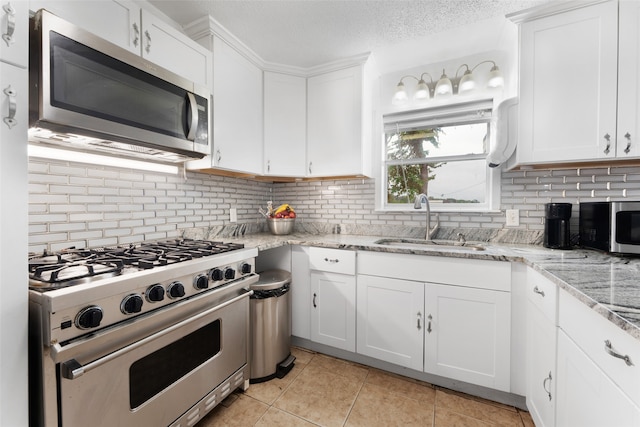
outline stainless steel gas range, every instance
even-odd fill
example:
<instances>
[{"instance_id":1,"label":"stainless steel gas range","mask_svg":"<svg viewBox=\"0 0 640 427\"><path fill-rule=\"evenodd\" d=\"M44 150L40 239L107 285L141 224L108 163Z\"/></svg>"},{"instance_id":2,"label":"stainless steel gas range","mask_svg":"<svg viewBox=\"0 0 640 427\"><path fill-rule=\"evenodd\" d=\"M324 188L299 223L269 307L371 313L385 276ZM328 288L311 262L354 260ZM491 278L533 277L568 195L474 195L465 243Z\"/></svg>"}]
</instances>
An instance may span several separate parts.
<instances>
[{"instance_id":1,"label":"stainless steel gas range","mask_svg":"<svg viewBox=\"0 0 640 427\"><path fill-rule=\"evenodd\" d=\"M171 240L138 244L127 247L69 250L32 256L29 261L30 425L51 427L102 426L192 426L236 388L249 387L249 306L250 286L258 281L255 266L256 249L245 248L241 245L197 240Z\"/></svg>"}]
</instances>

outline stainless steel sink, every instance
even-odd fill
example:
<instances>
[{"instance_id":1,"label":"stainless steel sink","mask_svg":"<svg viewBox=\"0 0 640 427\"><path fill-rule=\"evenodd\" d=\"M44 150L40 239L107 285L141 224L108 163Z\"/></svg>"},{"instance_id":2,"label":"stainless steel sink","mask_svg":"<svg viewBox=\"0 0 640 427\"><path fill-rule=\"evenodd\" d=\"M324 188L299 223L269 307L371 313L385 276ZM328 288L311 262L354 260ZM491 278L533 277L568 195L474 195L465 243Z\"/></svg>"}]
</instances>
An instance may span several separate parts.
<instances>
[{"instance_id":1,"label":"stainless steel sink","mask_svg":"<svg viewBox=\"0 0 640 427\"><path fill-rule=\"evenodd\" d=\"M376 244L401 248L416 249L428 247L436 247L442 249L470 250L477 251L481 251L485 250L485 247L477 243L462 242L451 240L427 240L419 239L397 238L384 238L375 241L374 243Z\"/></svg>"}]
</instances>

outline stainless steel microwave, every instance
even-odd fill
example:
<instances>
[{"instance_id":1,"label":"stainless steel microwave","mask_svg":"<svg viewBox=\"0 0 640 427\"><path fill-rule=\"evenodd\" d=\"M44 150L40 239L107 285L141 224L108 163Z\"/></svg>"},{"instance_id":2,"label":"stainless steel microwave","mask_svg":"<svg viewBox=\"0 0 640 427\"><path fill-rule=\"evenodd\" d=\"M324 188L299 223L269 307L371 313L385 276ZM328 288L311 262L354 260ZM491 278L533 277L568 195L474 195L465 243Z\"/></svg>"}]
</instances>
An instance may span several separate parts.
<instances>
[{"instance_id":1,"label":"stainless steel microwave","mask_svg":"<svg viewBox=\"0 0 640 427\"><path fill-rule=\"evenodd\" d=\"M150 62L138 55L111 43L44 10L40 10L30 21L30 141L59 146L81 151L104 152L121 156L151 159L164 162L182 162L190 159L201 158L210 153L210 91Z\"/></svg>"},{"instance_id":2,"label":"stainless steel microwave","mask_svg":"<svg viewBox=\"0 0 640 427\"><path fill-rule=\"evenodd\" d=\"M579 204L579 234L581 247L597 249L611 253L626 254L640 254L640 202L584 202Z\"/></svg>"}]
</instances>

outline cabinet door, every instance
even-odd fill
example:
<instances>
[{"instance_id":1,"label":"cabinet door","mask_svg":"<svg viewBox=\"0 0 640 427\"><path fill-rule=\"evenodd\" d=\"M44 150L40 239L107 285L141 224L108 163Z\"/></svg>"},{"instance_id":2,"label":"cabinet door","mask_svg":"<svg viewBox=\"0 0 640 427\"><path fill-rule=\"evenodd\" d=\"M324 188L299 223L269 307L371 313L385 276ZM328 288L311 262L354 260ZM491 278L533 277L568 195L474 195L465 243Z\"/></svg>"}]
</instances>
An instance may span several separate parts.
<instances>
[{"instance_id":1,"label":"cabinet door","mask_svg":"<svg viewBox=\"0 0 640 427\"><path fill-rule=\"evenodd\" d=\"M424 326L424 283L379 277L359 275L357 279L357 352L372 357L419 371L423 370Z\"/></svg>"},{"instance_id":2,"label":"cabinet door","mask_svg":"<svg viewBox=\"0 0 640 427\"><path fill-rule=\"evenodd\" d=\"M310 301L312 301L311 294L310 272L309 265L308 247L297 246L293 246L291 250L291 271L292 275L291 292L292 335L302 338L311 339L311 318Z\"/></svg>"},{"instance_id":3,"label":"cabinet door","mask_svg":"<svg viewBox=\"0 0 640 427\"><path fill-rule=\"evenodd\" d=\"M356 300L356 284L355 276L324 272L312 271L311 278L312 299L311 332L312 341L349 351L355 352L356 314L355 308Z\"/></svg>"},{"instance_id":4,"label":"cabinet door","mask_svg":"<svg viewBox=\"0 0 640 427\"><path fill-rule=\"evenodd\" d=\"M86 1L66 0L30 0L29 4L32 11L36 11L43 8L72 23L83 28L92 33L132 52L141 54L141 42L140 8L131 1L125 0Z\"/></svg>"},{"instance_id":5,"label":"cabinet door","mask_svg":"<svg viewBox=\"0 0 640 427\"><path fill-rule=\"evenodd\" d=\"M328 176L351 175L362 173L362 66L357 66L308 78L308 83L307 176Z\"/></svg>"},{"instance_id":6,"label":"cabinet door","mask_svg":"<svg viewBox=\"0 0 640 427\"><path fill-rule=\"evenodd\" d=\"M306 78L271 72L264 72L264 171L266 175L285 176L296 176L300 177L305 175L306 144Z\"/></svg>"},{"instance_id":7,"label":"cabinet door","mask_svg":"<svg viewBox=\"0 0 640 427\"><path fill-rule=\"evenodd\" d=\"M211 52L157 17L143 9L141 13L142 31L141 37L142 49L141 53L144 58L168 70L197 84L208 88L212 87L213 72Z\"/></svg>"},{"instance_id":8,"label":"cabinet door","mask_svg":"<svg viewBox=\"0 0 640 427\"><path fill-rule=\"evenodd\" d=\"M425 287L425 372L505 391L510 390L510 293L463 287L427 283Z\"/></svg>"},{"instance_id":9,"label":"cabinet door","mask_svg":"<svg viewBox=\"0 0 640 427\"><path fill-rule=\"evenodd\" d=\"M214 36L213 116L213 158L214 166L231 170L258 174L262 173L263 144L262 97L262 71L221 39Z\"/></svg>"},{"instance_id":10,"label":"cabinet door","mask_svg":"<svg viewBox=\"0 0 640 427\"><path fill-rule=\"evenodd\" d=\"M521 35L520 115L519 124L518 161L523 163L550 162L611 158L615 157L617 85L617 2L606 2L561 13L522 24Z\"/></svg>"},{"instance_id":11,"label":"cabinet door","mask_svg":"<svg viewBox=\"0 0 640 427\"><path fill-rule=\"evenodd\" d=\"M556 327L533 303L529 303L527 309L527 407L537 427L551 427L555 425L555 413L556 399L555 386L557 378L555 361L556 353Z\"/></svg>"},{"instance_id":12,"label":"cabinet door","mask_svg":"<svg viewBox=\"0 0 640 427\"><path fill-rule=\"evenodd\" d=\"M6 0L0 3L0 31L2 38L0 41L0 60L22 67L27 67L28 63L29 33L28 29L29 21L29 12L28 3L24 1L12 1Z\"/></svg>"},{"instance_id":13,"label":"cabinet door","mask_svg":"<svg viewBox=\"0 0 640 427\"><path fill-rule=\"evenodd\" d=\"M563 331L559 329L558 336L558 355L557 410L557 426L563 426L600 427L605 426L628 427L636 427L640 425L640 409L632 403L629 399L587 356Z\"/></svg>"},{"instance_id":14,"label":"cabinet door","mask_svg":"<svg viewBox=\"0 0 640 427\"><path fill-rule=\"evenodd\" d=\"M624 0L619 3L619 37L618 100L617 155L620 158L640 157L640 119L638 115L640 111L640 2Z\"/></svg>"}]
</instances>

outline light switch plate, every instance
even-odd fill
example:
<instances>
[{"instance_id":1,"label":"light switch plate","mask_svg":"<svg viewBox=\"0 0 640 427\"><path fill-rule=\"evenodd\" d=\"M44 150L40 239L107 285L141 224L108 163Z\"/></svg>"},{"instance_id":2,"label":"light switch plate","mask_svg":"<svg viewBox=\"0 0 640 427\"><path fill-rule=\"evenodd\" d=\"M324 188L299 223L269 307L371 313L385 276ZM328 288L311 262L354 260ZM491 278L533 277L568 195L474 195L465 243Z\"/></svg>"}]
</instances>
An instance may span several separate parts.
<instances>
[{"instance_id":1,"label":"light switch plate","mask_svg":"<svg viewBox=\"0 0 640 427\"><path fill-rule=\"evenodd\" d=\"M230 208L230 222L232 223L236 223L237 221L237 209L235 208Z\"/></svg>"},{"instance_id":2,"label":"light switch plate","mask_svg":"<svg viewBox=\"0 0 640 427\"><path fill-rule=\"evenodd\" d=\"M506 226L511 227L519 226L519 210L517 209L507 209L506 212Z\"/></svg>"}]
</instances>

